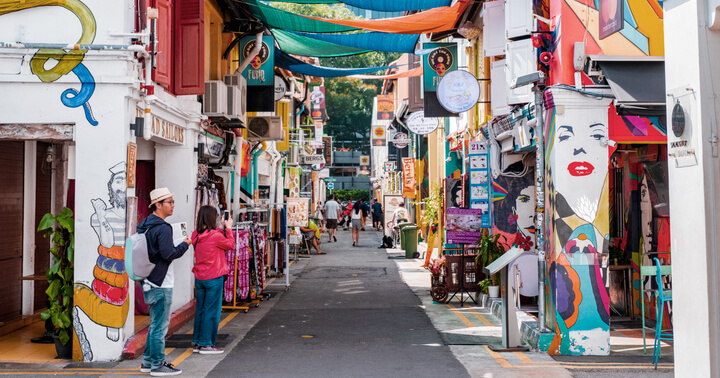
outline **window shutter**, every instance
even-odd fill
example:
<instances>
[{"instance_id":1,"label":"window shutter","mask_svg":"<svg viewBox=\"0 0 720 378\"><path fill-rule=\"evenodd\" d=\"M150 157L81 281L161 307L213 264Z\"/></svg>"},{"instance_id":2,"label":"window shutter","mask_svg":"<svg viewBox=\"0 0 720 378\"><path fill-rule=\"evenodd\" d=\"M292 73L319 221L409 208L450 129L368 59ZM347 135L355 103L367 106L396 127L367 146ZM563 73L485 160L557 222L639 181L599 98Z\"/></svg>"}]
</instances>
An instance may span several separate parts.
<instances>
[{"instance_id":1,"label":"window shutter","mask_svg":"<svg viewBox=\"0 0 720 378\"><path fill-rule=\"evenodd\" d=\"M173 28L174 24L173 13L173 0L155 0L154 5L158 10L158 18L156 21L156 36L157 42L156 46L155 67L153 74L152 80L170 92L172 92L173 42Z\"/></svg>"},{"instance_id":2,"label":"window shutter","mask_svg":"<svg viewBox=\"0 0 720 378\"><path fill-rule=\"evenodd\" d=\"M176 5L174 50L174 94L181 95L204 94L204 88L204 0L175 0Z\"/></svg>"}]
</instances>

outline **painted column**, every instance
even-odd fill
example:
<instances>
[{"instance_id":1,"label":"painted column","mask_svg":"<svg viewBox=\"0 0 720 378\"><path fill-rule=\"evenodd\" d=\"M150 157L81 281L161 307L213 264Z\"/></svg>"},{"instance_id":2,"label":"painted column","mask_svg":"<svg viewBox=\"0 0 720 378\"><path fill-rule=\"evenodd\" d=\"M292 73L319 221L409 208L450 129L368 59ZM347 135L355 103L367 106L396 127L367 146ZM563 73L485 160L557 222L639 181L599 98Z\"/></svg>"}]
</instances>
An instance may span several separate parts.
<instances>
[{"instance_id":1,"label":"painted column","mask_svg":"<svg viewBox=\"0 0 720 378\"><path fill-rule=\"evenodd\" d=\"M607 126L609 99L586 96L570 90L552 88L547 92L553 97L547 111L546 140L546 223L549 296L548 318L555 333L552 339L541 340L540 347L552 354L575 355L608 355L610 351L609 314L609 300L604 278L607 270L607 253L609 234L608 169Z\"/></svg>"}]
</instances>

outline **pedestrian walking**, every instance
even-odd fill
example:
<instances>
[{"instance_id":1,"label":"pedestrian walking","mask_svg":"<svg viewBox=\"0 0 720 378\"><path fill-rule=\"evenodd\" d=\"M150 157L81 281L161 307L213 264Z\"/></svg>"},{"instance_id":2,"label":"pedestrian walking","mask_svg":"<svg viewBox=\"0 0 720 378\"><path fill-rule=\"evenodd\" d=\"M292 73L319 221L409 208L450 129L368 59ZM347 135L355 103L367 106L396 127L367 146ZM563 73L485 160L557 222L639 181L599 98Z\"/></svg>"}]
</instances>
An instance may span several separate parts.
<instances>
[{"instance_id":1,"label":"pedestrian walking","mask_svg":"<svg viewBox=\"0 0 720 378\"><path fill-rule=\"evenodd\" d=\"M363 200L359 200L361 210L362 214L361 225L361 231L365 231L364 227L366 223L367 217L369 213L369 205Z\"/></svg>"},{"instance_id":2,"label":"pedestrian walking","mask_svg":"<svg viewBox=\"0 0 720 378\"><path fill-rule=\"evenodd\" d=\"M360 201L358 200L353 207L351 214L352 228L352 232L353 246L359 246L359 232L362 227L362 207Z\"/></svg>"},{"instance_id":3,"label":"pedestrian walking","mask_svg":"<svg viewBox=\"0 0 720 378\"><path fill-rule=\"evenodd\" d=\"M195 275L196 307L194 323L192 344L193 352L204 354L219 354L225 352L221 349L216 347L217 332L221 316L222 298L224 281L223 276L229 273L226 256L226 251L235 249L235 239L232 229L233 221L230 217L222 220L222 228L216 227L219 215L216 208L212 206L205 205L200 208L198 213L196 227L191 239L195 253L195 263L192 271Z\"/></svg>"},{"instance_id":4,"label":"pedestrian walking","mask_svg":"<svg viewBox=\"0 0 720 378\"><path fill-rule=\"evenodd\" d=\"M382 206L380 202L373 199L373 202L371 206L373 225L373 226L377 232L378 231L383 228L383 222L382 217L383 215L382 210L383 212Z\"/></svg>"},{"instance_id":5,"label":"pedestrian walking","mask_svg":"<svg viewBox=\"0 0 720 378\"><path fill-rule=\"evenodd\" d=\"M153 213L143 220L137 228L137 233L145 233L150 260L156 263L148 278L143 281L142 288L145 301L150 310L150 324L140 372L150 372L150 376L171 376L178 375L183 372L165 361L165 337L167 333L170 319L174 278L174 272L171 263L185 254L191 242L187 237L178 245L174 247L172 226L164 220L173 214L175 205L172 193L166 188L157 188L150 192L150 208Z\"/></svg>"},{"instance_id":6,"label":"pedestrian walking","mask_svg":"<svg viewBox=\"0 0 720 378\"><path fill-rule=\"evenodd\" d=\"M324 220L323 205L321 201L318 201L315 207L315 211L313 217L313 218L317 219L317 226L321 229L323 228L324 224Z\"/></svg>"},{"instance_id":7,"label":"pedestrian walking","mask_svg":"<svg viewBox=\"0 0 720 378\"><path fill-rule=\"evenodd\" d=\"M328 242L337 241L336 235L338 219L341 215L341 208L339 204L335 200L335 196L331 193L329 200L325 203L324 210L324 215L327 229L328 233Z\"/></svg>"}]
</instances>

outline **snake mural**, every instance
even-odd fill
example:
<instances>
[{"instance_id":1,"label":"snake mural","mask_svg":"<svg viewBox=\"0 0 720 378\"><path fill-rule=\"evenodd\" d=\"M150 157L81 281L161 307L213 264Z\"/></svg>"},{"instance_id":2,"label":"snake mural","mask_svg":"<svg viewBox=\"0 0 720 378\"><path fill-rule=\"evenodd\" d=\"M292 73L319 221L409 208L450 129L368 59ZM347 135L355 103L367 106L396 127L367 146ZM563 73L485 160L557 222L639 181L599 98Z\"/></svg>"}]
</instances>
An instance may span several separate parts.
<instances>
[{"instance_id":1,"label":"snake mural","mask_svg":"<svg viewBox=\"0 0 720 378\"><path fill-rule=\"evenodd\" d=\"M71 72L76 75L81 85L80 91L69 87L61 94L61 101L65 106L74 108L83 106L86 120L93 126L98 126L98 121L94 118L89 101L95 90L95 81L93 76L82 62L87 50L70 50L41 48L34 55L30 63L31 70L42 82L49 83L55 81ZM82 2L78 0L0 0L0 16L11 13L34 8L57 6L67 9L78 18L82 26L82 33L76 44L91 44L94 40L96 33L96 21L90 9ZM58 63L47 69L46 64L52 59Z\"/></svg>"}]
</instances>

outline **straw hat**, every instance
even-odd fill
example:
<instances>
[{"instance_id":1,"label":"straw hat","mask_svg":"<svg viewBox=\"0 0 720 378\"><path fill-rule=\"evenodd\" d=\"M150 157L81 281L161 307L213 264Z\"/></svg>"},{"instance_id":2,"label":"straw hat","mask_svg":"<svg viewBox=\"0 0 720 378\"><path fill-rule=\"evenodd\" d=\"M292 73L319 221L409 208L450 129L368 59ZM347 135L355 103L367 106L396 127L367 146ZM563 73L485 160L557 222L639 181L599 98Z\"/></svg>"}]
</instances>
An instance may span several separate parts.
<instances>
[{"instance_id":1,"label":"straw hat","mask_svg":"<svg viewBox=\"0 0 720 378\"><path fill-rule=\"evenodd\" d=\"M173 196L173 193L170 193L169 189L165 187L161 188L158 188L151 191L150 194L151 201L149 207L156 203Z\"/></svg>"}]
</instances>

